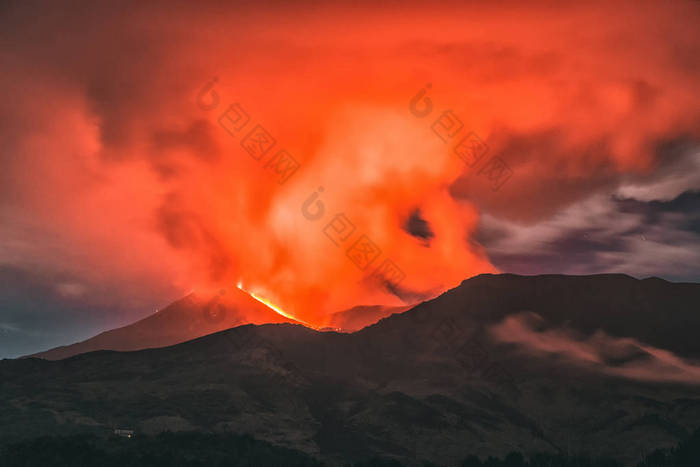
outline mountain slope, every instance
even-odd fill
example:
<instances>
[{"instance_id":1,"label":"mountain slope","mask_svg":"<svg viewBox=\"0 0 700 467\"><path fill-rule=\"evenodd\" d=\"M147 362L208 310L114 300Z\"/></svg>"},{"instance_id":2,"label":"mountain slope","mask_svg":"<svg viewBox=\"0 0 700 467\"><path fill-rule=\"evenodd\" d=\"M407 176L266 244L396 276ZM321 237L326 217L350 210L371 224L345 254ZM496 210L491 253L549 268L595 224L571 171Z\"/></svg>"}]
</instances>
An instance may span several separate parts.
<instances>
[{"instance_id":1,"label":"mountain slope","mask_svg":"<svg viewBox=\"0 0 700 467\"><path fill-rule=\"evenodd\" d=\"M234 289L232 293L220 295L207 299L191 294L173 303L152 315L126 326L103 332L84 341L36 353L28 356L52 360L64 359L74 355L99 350L131 351L172 345L229 328L246 324L285 323L299 323L278 314L240 290ZM372 324L391 314L405 311L410 307L359 306L351 309L329 315L327 326L346 332L353 332Z\"/></svg>"},{"instance_id":2,"label":"mountain slope","mask_svg":"<svg viewBox=\"0 0 700 467\"><path fill-rule=\"evenodd\" d=\"M0 439L76 430L103 432L113 426L133 428L143 433L189 429L244 432L279 445L302 450L331 463L383 455L411 463L427 460L451 466L469 454L502 455L511 450L583 453L614 457L629 464L651 447L671 446L700 425L700 384L640 378L638 373L622 373L617 370L654 362L650 347L669 349L684 359L697 354L697 346L685 336L698 330L696 312L700 305L700 285L636 280L627 276L609 275L584 277L488 275L475 277L437 298L353 334L315 331L302 326L289 324L237 327L170 347L132 352L92 352L56 362L34 359L0 361ZM525 310L540 317L536 331L543 340L551 329L568 328L580 342L603 332L611 339L629 339L646 345L624 359L589 360L563 351L528 347L528 342L501 341L493 329ZM655 332L665 319L668 336Z\"/></svg>"},{"instance_id":3,"label":"mountain slope","mask_svg":"<svg viewBox=\"0 0 700 467\"><path fill-rule=\"evenodd\" d=\"M294 321L278 314L240 290L235 289L227 294L221 294L207 299L191 294L148 317L126 326L101 333L87 340L70 345L59 347L30 356L51 360L63 359L74 355L97 350L113 350L126 351L167 346L182 342L225 329L245 324L281 323Z\"/></svg>"},{"instance_id":4,"label":"mountain slope","mask_svg":"<svg viewBox=\"0 0 700 467\"><path fill-rule=\"evenodd\" d=\"M401 313L411 308L411 306L388 306L374 305L372 306L356 306L346 310L334 313L329 316L326 326L337 329L343 332L355 332L360 330L377 322L381 319L396 313Z\"/></svg>"}]
</instances>

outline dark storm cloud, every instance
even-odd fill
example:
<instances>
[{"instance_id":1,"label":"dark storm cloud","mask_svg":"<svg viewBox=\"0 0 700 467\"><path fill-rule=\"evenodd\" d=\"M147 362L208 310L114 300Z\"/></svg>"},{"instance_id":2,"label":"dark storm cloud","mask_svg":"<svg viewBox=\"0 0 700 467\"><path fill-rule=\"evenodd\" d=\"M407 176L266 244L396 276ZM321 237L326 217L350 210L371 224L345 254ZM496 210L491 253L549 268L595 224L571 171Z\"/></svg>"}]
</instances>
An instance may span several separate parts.
<instances>
[{"instance_id":1,"label":"dark storm cloud","mask_svg":"<svg viewBox=\"0 0 700 467\"><path fill-rule=\"evenodd\" d=\"M643 201L613 197L597 196L567 208L550 219L531 226L518 225L500 221L485 215L478 236L495 264L504 270L528 274L557 273L586 274L604 272L624 272L638 276L658 276L677 281L700 281L700 191L684 193L670 201Z\"/></svg>"},{"instance_id":2,"label":"dark storm cloud","mask_svg":"<svg viewBox=\"0 0 700 467\"><path fill-rule=\"evenodd\" d=\"M518 221L532 223L549 217L563 207L578 201L597 191L613 188L621 176L613 166L608 147L605 139L584 142L572 149L562 128L553 128L546 130L525 134L501 128L490 137L488 144L496 149L494 154L508 162L515 172L529 178L529 183L519 184L513 191L517 190L517 199L512 196L495 196L474 183L474 175L470 172L463 175L451 185L450 190L454 198L474 201L487 212ZM537 180L525 173L528 166L536 165ZM522 203L517 200L527 200L527 208L523 209ZM574 151L577 157L569 157Z\"/></svg>"}]
</instances>

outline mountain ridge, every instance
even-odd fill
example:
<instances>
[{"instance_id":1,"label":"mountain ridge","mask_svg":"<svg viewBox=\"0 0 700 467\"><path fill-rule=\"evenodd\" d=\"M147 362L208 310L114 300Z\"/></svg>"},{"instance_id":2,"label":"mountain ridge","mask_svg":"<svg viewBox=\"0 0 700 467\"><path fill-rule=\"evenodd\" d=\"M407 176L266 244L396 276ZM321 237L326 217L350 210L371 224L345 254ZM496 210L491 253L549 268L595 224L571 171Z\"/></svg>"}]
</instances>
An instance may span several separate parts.
<instances>
[{"instance_id":1,"label":"mountain ridge","mask_svg":"<svg viewBox=\"0 0 700 467\"><path fill-rule=\"evenodd\" d=\"M635 463L645 446L672 446L700 425L700 383L667 376L664 359L656 363L655 350L640 338L647 332L615 335L616 316L601 325L609 335L601 360L582 360L562 347L546 351L528 346L529 341L503 341L495 331L518 316L524 303L542 319L541 328L530 332L542 339L569 339L566 343L581 344L603 332L595 330L585 337L587 319L603 318L620 303L609 291L614 289L649 304L668 303L668 317L686 317L700 305L700 284L679 288L673 283L658 283L658 291L639 280L605 276L561 279L514 276L491 276L469 281L403 313L393 315L355 333L321 332L293 323L238 326L167 347L130 352L96 351L53 362L37 358L0 361L0 437L17 437L74 430L101 431L115 423L150 435L165 430L230 431L249 434L280 446L301 450L332 465L379 455L417 466L426 460L452 466L466 455L501 456L511 450L591 453L613 457L628 464ZM684 335L695 323L670 320L677 335ZM621 314L643 321L635 300ZM560 304L571 302L579 307L559 310L564 316L554 323L552 315ZM639 369L654 362L651 373L665 378L645 379ZM582 321L578 311L594 305L600 307ZM551 333L565 323L580 334ZM630 330L658 325L654 320ZM695 369L688 361L685 373Z\"/></svg>"}]
</instances>

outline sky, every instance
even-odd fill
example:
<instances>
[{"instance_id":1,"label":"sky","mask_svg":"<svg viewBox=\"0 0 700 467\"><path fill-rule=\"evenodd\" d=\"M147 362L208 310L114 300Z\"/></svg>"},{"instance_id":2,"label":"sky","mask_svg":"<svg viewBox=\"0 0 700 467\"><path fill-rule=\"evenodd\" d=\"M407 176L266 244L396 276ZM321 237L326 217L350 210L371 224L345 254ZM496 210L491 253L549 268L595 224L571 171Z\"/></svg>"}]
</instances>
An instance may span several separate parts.
<instances>
[{"instance_id":1,"label":"sky","mask_svg":"<svg viewBox=\"0 0 700 467\"><path fill-rule=\"evenodd\" d=\"M309 323L320 324L329 313L361 305L402 305L428 299L476 274L490 272L590 274L609 271L679 281L700 281L700 5L696 2L634 2L559 5L555 2L466 2L441 4L398 2L224 4L220 2L122 2L118 4L6 2L0 8L0 143L0 357L14 356L84 339L100 331L133 322L191 292L206 294L239 285Z\"/></svg>"}]
</instances>

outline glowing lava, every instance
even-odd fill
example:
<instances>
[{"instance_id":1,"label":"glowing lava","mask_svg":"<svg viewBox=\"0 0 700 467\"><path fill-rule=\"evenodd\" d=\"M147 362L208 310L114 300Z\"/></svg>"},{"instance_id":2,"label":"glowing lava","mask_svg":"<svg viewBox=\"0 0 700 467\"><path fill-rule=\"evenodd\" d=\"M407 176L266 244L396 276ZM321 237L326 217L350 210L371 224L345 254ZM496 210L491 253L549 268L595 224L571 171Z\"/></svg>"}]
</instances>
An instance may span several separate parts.
<instances>
[{"instance_id":1,"label":"glowing lava","mask_svg":"<svg viewBox=\"0 0 700 467\"><path fill-rule=\"evenodd\" d=\"M256 300L265 305L280 315L288 319L296 321L313 328L311 325L285 312L280 308L273 304L265 298L259 296L254 293L243 288L242 284L240 281L237 285L237 288L249 295Z\"/></svg>"}]
</instances>

